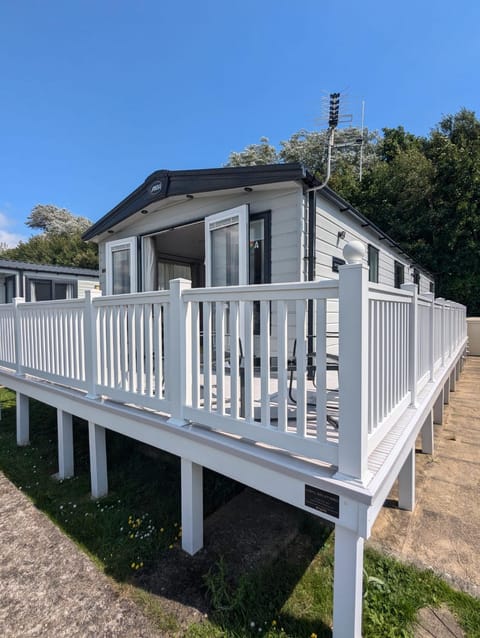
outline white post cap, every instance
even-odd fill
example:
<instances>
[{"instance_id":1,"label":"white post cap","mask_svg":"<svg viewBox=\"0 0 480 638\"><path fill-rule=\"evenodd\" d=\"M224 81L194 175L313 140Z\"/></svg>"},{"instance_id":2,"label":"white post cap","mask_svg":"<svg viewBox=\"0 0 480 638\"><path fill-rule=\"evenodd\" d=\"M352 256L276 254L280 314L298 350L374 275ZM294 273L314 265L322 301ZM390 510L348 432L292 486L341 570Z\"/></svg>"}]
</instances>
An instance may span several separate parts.
<instances>
[{"instance_id":1,"label":"white post cap","mask_svg":"<svg viewBox=\"0 0 480 638\"><path fill-rule=\"evenodd\" d=\"M361 241L357 240L352 240L344 246L343 255L348 265L349 264L355 264L362 263L365 253L365 246Z\"/></svg>"}]
</instances>

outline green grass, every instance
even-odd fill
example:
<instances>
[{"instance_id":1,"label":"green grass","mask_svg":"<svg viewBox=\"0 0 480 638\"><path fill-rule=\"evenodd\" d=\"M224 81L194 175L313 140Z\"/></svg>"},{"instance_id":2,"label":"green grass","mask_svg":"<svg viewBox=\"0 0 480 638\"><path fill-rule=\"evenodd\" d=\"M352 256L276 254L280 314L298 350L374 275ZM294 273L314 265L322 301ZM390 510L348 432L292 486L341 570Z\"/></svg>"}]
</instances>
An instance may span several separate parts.
<instances>
[{"instance_id":1,"label":"green grass","mask_svg":"<svg viewBox=\"0 0 480 638\"><path fill-rule=\"evenodd\" d=\"M310 565L294 563L288 551L275 563L241 579L236 587L229 586L225 566L220 564L207 579L208 591L216 609L206 624L191 627L188 637L205 638L216 635L237 638L258 636L292 638L316 636L325 638L331 635L334 533L322 539L320 530L311 542L316 552ZM454 590L432 572L405 565L370 549L365 552L363 638L400 638L413 636L412 627L418 610L426 606L437 607L444 603L451 609L470 638L478 638L480 634L480 600Z\"/></svg>"},{"instance_id":2,"label":"green grass","mask_svg":"<svg viewBox=\"0 0 480 638\"><path fill-rule=\"evenodd\" d=\"M88 435L86 423L75 420L75 478L63 481L52 480L52 476L57 470L56 411L47 406L31 401L30 413L31 445L19 448L15 442L15 395L11 392L0 388L1 419L0 424L0 469L42 510L76 542L86 550L104 570L118 581L125 583L132 596L166 635L178 635L176 620L164 612L158 599L138 587L138 577L150 570L161 569L163 557L180 544L180 460L165 453L146 455L144 447L122 436L108 433L109 497L96 501L91 501L88 456ZM186 635L190 638L250 638L254 636L290 638L331 637L334 533L313 517L305 515L302 533L273 563L237 577L229 572L229 566L221 560L211 566L204 576L205 594L211 609L208 619L190 626ZM419 607L446 604L454 613L470 638L480 638L480 601L454 590L430 571L420 571L367 549L365 559L363 636L369 638L412 636L412 624ZM211 472L205 472L205 508L207 515L240 490L238 484Z\"/></svg>"},{"instance_id":3,"label":"green grass","mask_svg":"<svg viewBox=\"0 0 480 638\"><path fill-rule=\"evenodd\" d=\"M58 482L51 477L58 471L57 452L56 412L52 407L30 400L30 445L18 448L15 439L15 395L4 389L0 389L0 403L2 407L2 420L0 424L0 467L8 478L24 491L36 505L101 564L107 573L121 581L129 578L133 572L152 567L162 555L180 543L180 459L160 451L153 459L145 454L141 445L131 440L107 431L109 496L95 501L90 498L90 486L87 424L79 419L74 420L75 478ZM205 506L207 513L211 512L227 499L239 491L239 485L207 470L204 475L206 499Z\"/></svg>"}]
</instances>

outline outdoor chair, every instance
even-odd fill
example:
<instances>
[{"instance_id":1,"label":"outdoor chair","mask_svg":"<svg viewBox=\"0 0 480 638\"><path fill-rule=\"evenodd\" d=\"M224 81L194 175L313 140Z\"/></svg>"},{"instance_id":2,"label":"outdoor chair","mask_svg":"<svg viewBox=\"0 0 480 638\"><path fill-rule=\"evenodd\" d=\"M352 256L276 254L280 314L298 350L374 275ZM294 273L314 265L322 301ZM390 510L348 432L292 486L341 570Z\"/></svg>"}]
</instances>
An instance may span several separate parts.
<instances>
[{"instance_id":1,"label":"outdoor chair","mask_svg":"<svg viewBox=\"0 0 480 638\"><path fill-rule=\"evenodd\" d=\"M306 338L307 344L306 360L307 362L307 379L311 381L316 388L316 381L317 359L316 350L313 346L316 336L310 335ZM334 400L338 395L338 388L327 388L327 412L326 418L328 423L334 428L338 429L338 402ZM292 357L288 360L289 382L289 387L288 392L290 401L295 405L297 402L294 393L294 381L297 370L297 339L295 339L293 344ZM326 353L326 370L338 371L339 367L339 356L331 353ZM312 392L307 393L307 405L316 407L316 394ZM338 333L334 332L327 332L326 338L338 338ZM329 401L328 396L331 396Z\"/></svg>"}]
</instances>

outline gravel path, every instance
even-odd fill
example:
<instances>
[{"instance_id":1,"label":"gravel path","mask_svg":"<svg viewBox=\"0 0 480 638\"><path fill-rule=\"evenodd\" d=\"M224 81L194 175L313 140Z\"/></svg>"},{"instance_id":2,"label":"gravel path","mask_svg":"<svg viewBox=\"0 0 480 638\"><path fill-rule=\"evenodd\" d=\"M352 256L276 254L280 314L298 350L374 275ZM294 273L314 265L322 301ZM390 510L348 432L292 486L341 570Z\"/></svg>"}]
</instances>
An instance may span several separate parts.
<instances>
[{"instance_id":1,"label":"gravel path","mask_svg":"<svg viewBox=\"0 0 480 638\"><path fill-rule=\"evenodd\" d=\"M137 606L130 600L121 595L110 580L100 572L90 559L86 556L1 473L0 474L0 633L2 638L47 636L75 638L128 637L157 638L162 635L153 628Z\"/></svg>"}]
</instances>

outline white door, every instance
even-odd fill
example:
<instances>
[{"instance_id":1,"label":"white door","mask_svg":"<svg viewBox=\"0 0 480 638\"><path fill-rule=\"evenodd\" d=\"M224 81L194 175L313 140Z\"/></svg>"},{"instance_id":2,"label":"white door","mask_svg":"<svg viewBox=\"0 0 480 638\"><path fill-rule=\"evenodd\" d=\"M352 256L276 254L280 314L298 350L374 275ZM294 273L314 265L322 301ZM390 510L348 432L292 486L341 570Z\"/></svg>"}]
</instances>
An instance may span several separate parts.
<instances>
[{"instance_id":1,"label":"white door","mask_svg":"<svg viewBox=\"0 0 480 638\"><path fill-rule=\"evenodd\" d=\"M210 216L205 219L205 274L207 287L239 285L248 285L248 262L247 258L248 240L248 229L249 209L248 205L242 205Z\"/></svg>"},{"instance_id":2,"label":"white door","mask_svg":"<svg viewBox=\"0 0 480 638\"><path fill-rule=\"evenodd\" d=\"M248 243L248 231L249 209L248 205L243 205L205 218L205 278L207 287L243 285L248 284L248 261L247 257ZM232 334L230 323L230 314L227 308L225 316L224 333L222 339L224 344L221 349L225 348L225 352L231 352L232 345L230 341ZM241 343L245 345L244 304L239 303L239 314L238 335ZM217 356L216 352L219 335L216 334L216 308L212 313L212 344L214 361ZM222 384L217 378L217 383Z\"/></svg>"}]
</instances>

